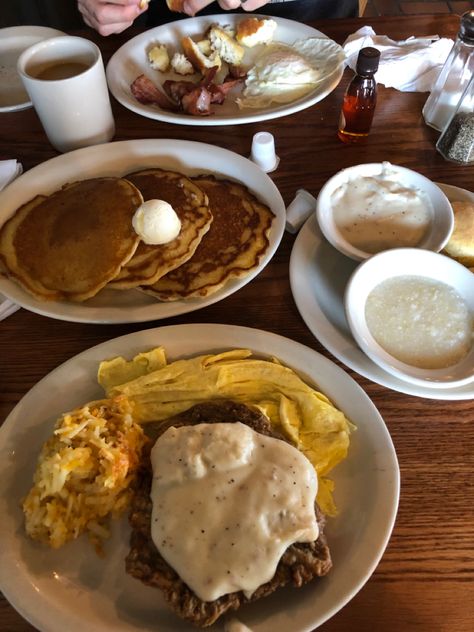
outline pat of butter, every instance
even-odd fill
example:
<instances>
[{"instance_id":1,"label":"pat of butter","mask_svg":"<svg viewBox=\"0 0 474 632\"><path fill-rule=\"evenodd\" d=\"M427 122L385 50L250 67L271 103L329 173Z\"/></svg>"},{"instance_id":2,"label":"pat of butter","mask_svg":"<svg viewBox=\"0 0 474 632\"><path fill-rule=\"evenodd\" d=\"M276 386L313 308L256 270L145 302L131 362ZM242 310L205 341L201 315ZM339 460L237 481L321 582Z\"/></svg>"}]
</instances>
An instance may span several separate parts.
<instances>
[{"instance_id":1,"label":"pat of butter","mask_svg":"<svg viewBox=\"0 0 474 632\"><path fill-rule=\"evenodd\" d=\"M160 245L168 243L177 237L181 229L181 222L179 218L171 205L165 201L153 199L145 202L139 206L134 215L132 220L132 224L135 231L146 244L153 245Z\"/></svg>"}]
</instances>

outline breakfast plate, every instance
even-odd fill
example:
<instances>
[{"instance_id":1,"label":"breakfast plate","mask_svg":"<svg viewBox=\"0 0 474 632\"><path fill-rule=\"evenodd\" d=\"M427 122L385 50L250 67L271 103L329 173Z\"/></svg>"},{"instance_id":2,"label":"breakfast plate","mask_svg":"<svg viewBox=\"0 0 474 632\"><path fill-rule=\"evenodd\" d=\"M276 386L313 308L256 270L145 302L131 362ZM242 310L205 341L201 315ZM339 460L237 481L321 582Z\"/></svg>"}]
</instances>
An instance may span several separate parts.
<instances>
[{"instance_id":1,"label":"breakfast plate","mask_svg":"<svg viewBox=\"0 0 474 632\"><path fill-rule=\"evenodd\" d=\"M315 89L297 100L286 104L276 104L263 108L247 108L240 111L234 100L229 96L223 104L215 107L215 113L209 116L193 116L163 110L154 105L145 105L138 102L131 94L130 85L140 74L145 74L156 84L160 83L160 77L169 77L151 68L147 59L147 51L156 44L165 44L172 52L181 52L180 41L182 37L189 36L194 39L202 39L204 34L211 24L217 24L234 26L245 17L238 14L203 16L182 20L156 27L145 32L128 41L110 59L106 71L109 88L116 99L123 105L132 111L150 118L176 124L204 126L231 125L263 121L288 115L309 107L320 101L336 88L342 76L344 65L341 61L335 61L328 71L327 75ZM292 44L298 40L315 37L326 37L323 33L305 24L282 18L272 17L278 23L274 41ZM249 67L257 56L259 47L247 50L243 62L244 66ZM185 76L173 75L175 79L190 79Z\"/></svg>"},{"instance_id":2,"label":"breakfast plate","mask_svg":"<svg viewBox=\"0 0 474 632\"><path fill-rule=\"evenodd\" d=\"M34 44L45 39L66 35L62 31L48 27L36 26L17 26L0 29L0 112L7 112L20 110L33 107L16 68L17 60L22 52Z\"/></svg>"},{"instance_id":3,"label":"breakfast plate","mask_svg":"<svg viewBox=\"0 0 474 632\"><path fill-rule=\"evenodd\" d=\"M327 520L326 531L334 565L328 576L298 590L282 588L273 595L242 608L237 617L254 632L300 632L312 630L335 614L361 589L376 567L385 549L395 521L399 495L399 470L396 454L388 431L378 411L357 383L334 363L313 350L291 340L268 332L248 328L211 324L192 324L150 329L111 340L81 353L55 369L27 393L11 413L0 430L0 450L4 456L0 466L1 540L0 589L23 617L42 632L82 632L85 628L91 632L130 632L135 631L184 632L196 629L177 619L166 607L159 591L142 584L125 573L124 560L128 547L129 530L125 519L115 522L111 541L107 542L105 557L99 558L85 537L56 550L47 549L25 538L20 501L30 488L37 453L60 413L102 395L96 379L99 361L119 355L129 358L140 352L162 344L171 360L238 347L246 348L263 357L275 356L327 396L358 428L352 435L348 457L333 470L336 503L339 509L338 517ZM224 630L223 624L215 624L212 630Z\"/></svg>"},{"instance_id":4,"label":"breakfast plate","mask_svg":"<svg viewBox=\"0 0 474 632\"><path fill-rule=\"evenodd\" d=\"M344 313L344 292L349 278L359 263L343 255L326 241L320 230L314 213L306 222L300 231L293 247L290 260L290 282L293 296L298 309L304 321L313 334L333 355L347 366L361 375L379 384L400 392L430 399L449 400L466 400L474 397L474 383L454 388L433 387L429 388L409 383L395 377L377 365L362 352L352 335ZM474 194L454 186L440 185L450 200L474 200Z\"/></svg>"},{"instance_id":5,"label":"breakfast plate","mask_svg":"<svg viewBox=\"0 0 474 632\"><path fill-rule=\"evenodd\" d=\"M269 236L269 247L257 266L246 277L231 280L215 293L205 298L198 298L168 302L161 302L137 290L103 290L93 298L83 303L39 301L10 280L0 277L0 291L11 300L34 312L62 320L78 322L101 323L138 322L162 319L190 312L210 305L230 295L246 284L267 265L280 243L285 226L285 207L281 195L271 179L252 162L235 153L218 147L196 142L166 139L148 139L116 142L84 148L56 157L37 166L21 176L0 193L0 226L21 205L39 194L49 194L68 182L102 176L121 175L147 167L157 167L178 171L188 175L210 173L242 182L261 201L270 207L275 216Z\"/></svg>"}]
</instances>

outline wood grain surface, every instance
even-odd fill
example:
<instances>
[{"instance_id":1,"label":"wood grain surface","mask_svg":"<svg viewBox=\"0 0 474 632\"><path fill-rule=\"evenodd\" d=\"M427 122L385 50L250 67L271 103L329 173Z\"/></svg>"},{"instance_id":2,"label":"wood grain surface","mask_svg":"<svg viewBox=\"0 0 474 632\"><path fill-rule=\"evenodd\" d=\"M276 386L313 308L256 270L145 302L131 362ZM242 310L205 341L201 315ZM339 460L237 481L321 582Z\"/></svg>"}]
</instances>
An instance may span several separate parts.
<instances>
[{"instance_id":1,"label":"wood grain surface","mask_svg":"<svg viewBox=\"0 0 474 632\"><path fill-rule=\"evenodd\" d=\"M401 468L401 499L395 528L387 549L375 573L362 590L341 611L319 629L323 632L471 632L474 622L474 401L446 402L413 397L386 389L346 369L368 394L382 414L393 439ZM421 113L427 94L401 93L381 86L374 124L366 146L346 147L337 140L336 131L343 92L351 74L347 71L338 88L322 102L302 112L268 122L215 128L169 125L138 116L114 101L113 107L117 125L116 140L144 138L176 138L208 142L248 156L253 134L263 130L273 133L281 164L271 176L288 204L298 188L304 187L316 195L326 180L338 170L357 163L387 160L416 170L434 180L474 190L474 167L460 167L444 161L434 148L438 134L424 124ZM295 236L286 234L273 260L254 281L222 302L184 316L152 323L104 326L56 321L22 310L0 323L0 420L5 418L25 393L46 374L73 355L110 338L159 325L186 323L223 323L255 327L282 334L333 358L308 331L294 304L288 279L288 262ZM436 33L454 38L460 21L454 16L426 16L322 21L312 24L340 43L363 24L371 24L377 33L397 39ZM45 136L33 108L20 112L0 114L0 159L17 158L28 169L56 155ZM26 632L34 629L0 597L0 630L7 632ZM89 30L79 33L98 42L106 59L136 31L132 31L104 39Z\"/></svg>"}]
</instances>

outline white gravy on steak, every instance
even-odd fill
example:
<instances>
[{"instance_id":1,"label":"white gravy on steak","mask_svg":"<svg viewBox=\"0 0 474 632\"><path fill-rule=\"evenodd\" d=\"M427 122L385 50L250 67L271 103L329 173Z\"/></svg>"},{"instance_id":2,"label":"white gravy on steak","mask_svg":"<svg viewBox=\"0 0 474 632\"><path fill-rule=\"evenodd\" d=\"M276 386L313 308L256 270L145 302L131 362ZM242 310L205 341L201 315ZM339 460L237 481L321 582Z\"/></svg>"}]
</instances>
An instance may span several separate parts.
<instances>
[{"instance_id":1,"label":"white gravy on steak","mask_svg":"<svg viewBox=\"0 0 474 632\"><path fill-rule=\"evenodd\" d=\"M271 580L282 555L292 543L316 541L319 532L314 509L317 487L317 476L309 460L298 450L284 441L257 433L243 423L214 423L169 428L156 442L151 453L153 476L151 495L153 505L151 530L152 538L161 555L202 601L212 601L225 594L242 590L249 596L261 585Z\"/></svg>"}]
</instances>

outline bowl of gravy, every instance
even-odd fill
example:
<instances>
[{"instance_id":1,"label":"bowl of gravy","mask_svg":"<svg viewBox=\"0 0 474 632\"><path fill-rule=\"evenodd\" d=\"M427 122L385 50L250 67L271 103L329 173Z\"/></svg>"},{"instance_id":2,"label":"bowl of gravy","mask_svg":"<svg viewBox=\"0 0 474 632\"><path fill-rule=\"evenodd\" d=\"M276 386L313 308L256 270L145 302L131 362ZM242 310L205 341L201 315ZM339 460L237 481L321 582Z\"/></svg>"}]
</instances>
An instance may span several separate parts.
<instances>
[{"instance_id":1,"label":"bowl of gravy","mask_svg":"<svg viewBox=\"0 0 474 632\"><path fill-rule=\"evenodd\" d=\"M344 302L347 321L354 337L361 349L377 364L390 373L403 380L427 387L454 387L474 382L474 275L461 264L441 254L414 248L397 248L377 254L359 265L350 278L345 291Z\"/></svg>"},{"instance_id":2,"label":"bowl of gravy","mask_svg":"<svg viewBox=\"0 0 474 632\"><path fill-rule=\"evenodd\" d=\"M325 238L337 249L350 258L361 261L388 249L401 247L420 248L438 252L446 245L453 230L454 220L452 207L447 197L437 185L423 175L409 169L384 162L362 164L347 168L335 174L322 188L317 199L316 208L318 223Z\"/></svg>"}]
</instances>

